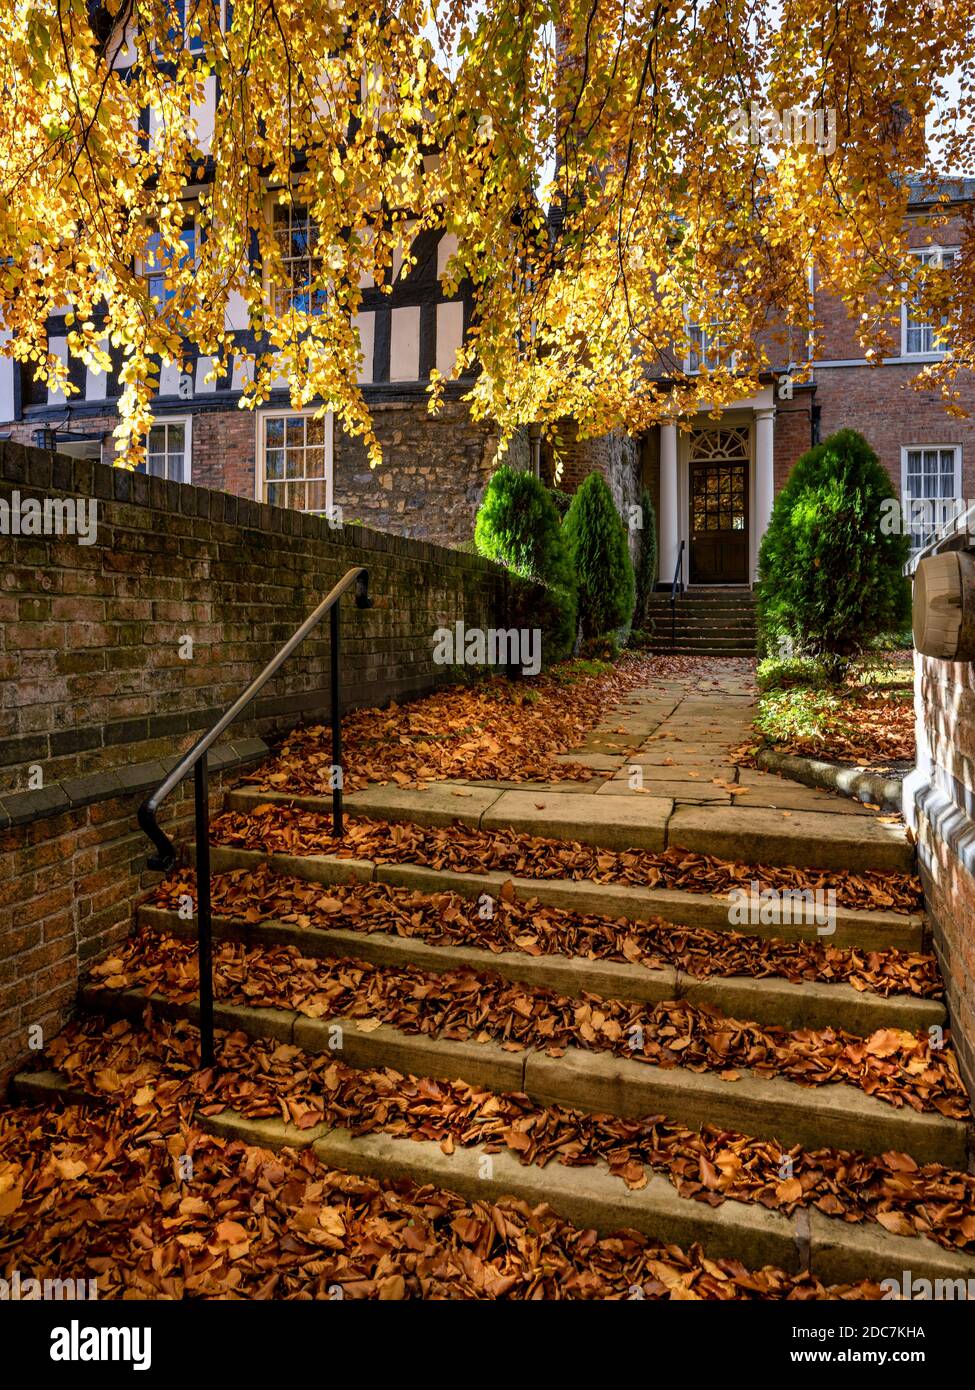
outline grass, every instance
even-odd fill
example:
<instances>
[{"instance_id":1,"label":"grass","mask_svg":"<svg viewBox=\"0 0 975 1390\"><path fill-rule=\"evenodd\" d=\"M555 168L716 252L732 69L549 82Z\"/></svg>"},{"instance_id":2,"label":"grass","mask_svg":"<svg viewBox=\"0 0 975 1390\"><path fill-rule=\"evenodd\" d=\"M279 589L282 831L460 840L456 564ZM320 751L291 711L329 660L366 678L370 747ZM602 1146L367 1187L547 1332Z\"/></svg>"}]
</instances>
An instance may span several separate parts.
<instances>
[{"instance_id":1,"label":"grass","mask_svg":"<svg viewBox=\"0 0 975 1390\"><path fill-rule=\"evenodd\" d=\"M754 726L767 742L796 751L816 753L828 757L877 761L912 756L912 675L909 652L877 650L860 661L841 686L828 684L821 666L811 658L769 658L759 664L756 675L761 690Z\"/></svg>"}]
</instances>

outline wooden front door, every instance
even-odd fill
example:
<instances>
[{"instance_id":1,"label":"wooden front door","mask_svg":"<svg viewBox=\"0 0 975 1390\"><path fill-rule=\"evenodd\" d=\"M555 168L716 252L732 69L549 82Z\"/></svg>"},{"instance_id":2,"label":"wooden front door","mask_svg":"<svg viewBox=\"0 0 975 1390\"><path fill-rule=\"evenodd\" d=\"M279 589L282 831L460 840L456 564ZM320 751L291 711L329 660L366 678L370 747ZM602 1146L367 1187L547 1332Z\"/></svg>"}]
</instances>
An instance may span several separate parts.
<instances>
[{"instance_id":1,"label":"wooden front door","mask_svg":"<svg viewBox=\"0 0 975 1390\"><path fill-rule=\"evenodd\" d=\"M742 428L701 430L692 432L689 463L690 538L689 551L689 581L696 584L742 584L748 582L748 469L749 443L747 426Z\"/></svg>"}]
</instances>

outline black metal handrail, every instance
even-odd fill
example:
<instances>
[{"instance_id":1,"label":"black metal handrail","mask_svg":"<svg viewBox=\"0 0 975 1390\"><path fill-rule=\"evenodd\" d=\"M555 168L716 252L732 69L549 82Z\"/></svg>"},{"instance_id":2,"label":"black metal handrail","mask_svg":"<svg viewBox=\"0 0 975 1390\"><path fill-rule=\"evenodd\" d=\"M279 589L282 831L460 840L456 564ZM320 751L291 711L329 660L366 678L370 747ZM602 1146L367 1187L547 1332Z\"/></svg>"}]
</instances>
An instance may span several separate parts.
<instances>
[{"instance_id":1,"label":"black metal handrail","mask_svg":"<svg viewBox=\"0 0 975 1390\"><path fill-rule=\"evenodd\" d=\"M676 600L678 589L683 590L683 557L685 542L682 538L679 543L677 560L675 568L670 597L671 617L671 643L672 647L676 645Z\"/></svg>"},{"instance_id":2,"label":"black metal handrail","mask_svg":"<svg viewBox=\"0 0 975 1390\"><path fill-rule=\"evenodd\" d=\"M201 1061L208 1066L214 1063L212 945L207 752L324 617L330 613L330 709L332 738L333 836L343 836L341 717L339 686L340 629L338 600L354 586L356 607L369 608L368 569L356 566L345 574L259 674L206 734L191 748L138 810L138 824L156 847L157 853L148 857L147 866L153 870L169 871L175 864L178 852L156 819L161 803L192 769L195 777L195 831L199 972L199 1022L201 1038Z\"/></svg>"}]
</instances>

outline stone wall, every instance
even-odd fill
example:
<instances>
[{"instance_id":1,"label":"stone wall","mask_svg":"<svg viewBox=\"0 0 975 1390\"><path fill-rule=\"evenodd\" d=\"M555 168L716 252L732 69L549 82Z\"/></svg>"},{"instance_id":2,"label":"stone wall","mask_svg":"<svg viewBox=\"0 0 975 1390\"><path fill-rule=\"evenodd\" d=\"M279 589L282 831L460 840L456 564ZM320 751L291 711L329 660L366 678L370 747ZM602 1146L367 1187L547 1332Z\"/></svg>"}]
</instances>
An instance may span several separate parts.
<instances>
[{"instance_id":1,"label":"stone wall","mask_svg":"<svg viewBox=\"0 0 975 1390\"><path fill-rule=\"evenodd\" d=\"M946 986L954 1046L969 1094L975 1097L975 663L954 663L915 655L915 699L918 765L905 782L905 814L917 838L918 855L935 945Z\"/></svg>"},{"instance_id":2,"label":"stone wall","mask_svg":"<svg viewBox=\"0 0 975 1390\"><path fill-rule=\"evenodd\" d=\"M0 441L0 498L24 508L26 499L97 502L97 530L90 546L73 534L0 535L0 853L4 868L0 890L0 1073L25 1052L29 1024L58 1027L69 1009L80 962L107 949L128 927L132 901L144 887L146 842L135 827L136 806L176 759L225 709L349 567L366 564L375 606L364 613L343 599L343 699L366 706L426 691L450 673L433 662L433 632L459 619L475 627L503 626L513 588L505 572L476 556L351 525L333 530L324 520L214 491L134 474ZM211 759L218 778L265 754L267 743L303 717L328 715L328 642L314 635L303 645ZM182 811L175 799L167 823L175 825Z\"/></svg>"}]
</instances>

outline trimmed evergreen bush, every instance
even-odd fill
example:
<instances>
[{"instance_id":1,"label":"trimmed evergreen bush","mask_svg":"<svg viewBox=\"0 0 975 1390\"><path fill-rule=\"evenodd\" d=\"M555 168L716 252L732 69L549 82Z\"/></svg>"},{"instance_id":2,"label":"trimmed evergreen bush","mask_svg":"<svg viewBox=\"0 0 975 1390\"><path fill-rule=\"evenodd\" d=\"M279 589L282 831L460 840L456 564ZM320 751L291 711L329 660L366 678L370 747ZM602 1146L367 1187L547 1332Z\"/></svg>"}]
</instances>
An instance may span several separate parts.
<instances>
[{"instance_id":1,"label":"trimmed evergreen bush","mask_svg":"<svg viewBox=\"0 0 975 1390\"><path fill-rule=\"evenodd\" d=\"M549 492L543 483L530 472L517 471L503 464L489 480L475 523L475 543L479 553L502 564L524 578L559 587L573 588L572 567L562 533L558 514Z\"/></svg>"},{"instance_id":2,"label":"trimmed evergreen bush","mask_svg":"<svg viewBox=\"0 0 975 1390\"><path fill-rule=\"evenodd\" d=\"M648 599L653 590L656 579L657 565L657 547L656 520L652 500L648 489L642 489L640 503L642 526L639 542L639 550L635 575L635 585L636 593L634 615L634 622L641 627L645 622Z\"/></svg>"},{"instance_id":3,"label":"trimmed evergreen bush","mask_svg":"<svg viewBox=\"0 0 975 1390\"><path fill-rule=\"evenodd\" d=\"M563 531L572 561L578 586L579 612L584 639L598 637L628 625L632 619L635 597L635 584L626 531L601 473L591 472L578 489L563 523Z\"/></svg>"},{"instance_id":4,"label":"trimmed evergreen bush","mask_svg":"<svg viewBox=\"0 0 975 1390\"><path fill-rule=\"evenodd\" d=\"M572 494L564 492L554 487L548 489L550 495L554 504L560 520L564 518L571 504L572 498Z\"/></svg>"},{"instance_id":5,"label":"trimmed evergreen bush","mask_svg":"<svg viewBox=\"0 0 975 1390\"><path fill-rule=\"evenodd\" d=\"M543 661L547 665L569 654L575 644L577 621L575 578L556 509L546 486L530 472L519 472L503 464L489 480L475 523L475 543L478 553L498 562L533 585L516 593L512 621L518 627L539 627L542 632Z\"/></svg>"},{"instance_id":6,"label":"trimmed evergreen bush","mask_svg":"<svg viewBox=\"0 0 975 1390\"><path fill-rule=\"evenodd\" d=\"M759 553L758 615L761 637L767 653L774 655L781 638L788 639L797 655L817 658L830 681L841 679L850 663L879 635L901 630L910 612L910 587L901 571L909 556L909 539L903 534L886 534L881 525L883 503L896 496L888 475L865 439L852 429L841 430L807 452L797 462L776 501Z\"/></svg>"}]
</instances>

